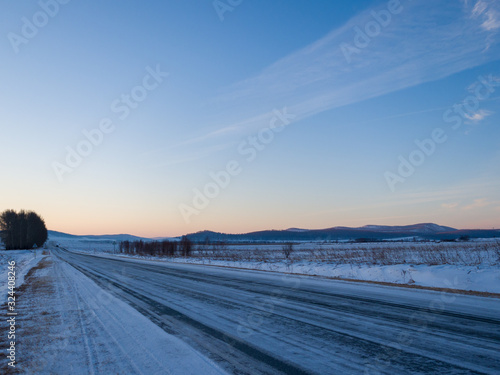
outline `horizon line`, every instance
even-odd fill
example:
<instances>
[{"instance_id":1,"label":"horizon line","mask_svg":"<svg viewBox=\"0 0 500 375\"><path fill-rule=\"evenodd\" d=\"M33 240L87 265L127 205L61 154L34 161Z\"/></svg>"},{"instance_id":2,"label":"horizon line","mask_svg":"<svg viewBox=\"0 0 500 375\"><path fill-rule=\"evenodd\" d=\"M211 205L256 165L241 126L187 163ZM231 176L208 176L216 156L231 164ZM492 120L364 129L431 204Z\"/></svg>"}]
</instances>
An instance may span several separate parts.
<instances>
[{"instance_id":1,"label":"horizon line","mask_svg":"<svg viewBox=\"0 0 500 375\"><path fill-rule=\"evenodd\" d=\"M339 228L360 229L370 226L387 227L403 227L427 224L431 224L443 227L451 228L458 231L469 230L500 230L500 228L492 227L491 229L485 228L456 228L451 226L438 224L430 222L423 222L419 223L398 225L374 224L367 224L363 226L350 227L350 226L339 225L330 227L310 229L305 228L293 227L282 229L264 229L246 232L233 233L229 232L222 232L209 229L205 229L194 232L182 234L177 236L168 235L150 236L152 237L128 233L119 233L87 234L75 234L52 229L47 229L50 231L69 235L82 237L93 236L116 236L125 235L149 239L172 238L181 237L185 235L195 234L205 232L210 232L231 235L241 235L267 231L286 231L292 229L296 229L308 231L316 231Z\"/></svg>"}]
</instances>

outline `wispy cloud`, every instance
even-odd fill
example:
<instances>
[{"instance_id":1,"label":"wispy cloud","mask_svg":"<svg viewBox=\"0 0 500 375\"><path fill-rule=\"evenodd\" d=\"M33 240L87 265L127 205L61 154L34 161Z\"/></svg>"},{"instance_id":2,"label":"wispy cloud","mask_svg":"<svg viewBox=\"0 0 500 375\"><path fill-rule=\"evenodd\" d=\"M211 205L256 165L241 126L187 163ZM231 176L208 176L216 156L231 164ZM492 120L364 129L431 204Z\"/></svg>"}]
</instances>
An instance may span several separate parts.
<instances>
[{"instance_id":1,"label":"wispy cloud","mask_svg":"<svg viewBox=\"0 0 500 375\"><path fill-rule=\"evenodd\" d=\"M475 0L472 5L465 1L465 9L470 12L470 17L474 20L478 22L481 29L488 32L487 41L484 51L488 51L492 45L496 43L498 39L498 32L500 29L500 3L496 0Z\"/></svg>"},{"instance_id":2,"label":"wispy cloud","mask_svg":"<svg viewBox=\"0 0 500 375\"><path fill-rule=\"evenodd\" d=\"M475 199L472 203L468 205L463 207L464 210L471 210L479 208L483 208L491 205L492 204L485 199L486 198L482 198L480 199Z\"/></svg>"},{"instance_id":3,"label":"wispy cloud","mask_svg":"<svg viewBox=\"0 0 500 375\"><path fill-rule=\"evenodd\" d=\"M485 1L477 1L473 9L472 10L472 16L475 17L476 17L484 13L484 12L487 8L487 5Z\"/></svg>"},{"instance_id":4,"label":"wispy cloud","mask_svg":"<svg viewBox=\"0 0 500 375\"><path fill-rule=\"evenodd\" d=\"M423 191L411 191L400 193L398 199L391 202L403 205L409 204L434 203L444 208L462 208L467 200L472 196L477 196L477 192L481 191L482 199L486 199L490 201L494 201L498 200L500 188L500 183L488 175L487 178L479 177L475 180L468 181L464 181L438 189L431 189Z\"/></svg>"},{"instance_id":5,"label":"wispy cloud","mask_svg":"<svg viewBox=\"0 0 500 375\"><path fill-rule=\"evenodd\" d=\"M483 120L487 117L492 115L494 112L482 109L481 109L471 114L465 114L466 118L471 121L475 123L477 123Z\"/></svg>"},{"instance_id":6,"label":"wispy cloud","mask_svg":"<svg viewBox=\"0 0 500 375\"><path fill-rule=\"evenodd\" d=\"M346 43L354 46L355 27L363 28L375 19L371 13L387 9L385 2L380 8L369 8L317 41L285 57L266 68L259 74L239 82L223 90L206 104L217 116L217 122L207 124L205 133L195 135L182 144L193 145L208 142L228 142L228 138L236 138L267 125L269 112L276 108L287 107L296 117L295 122L324 111L352 104L431 81L438 80L467 69L498 59L500 48L492 37L497 25L497 1L481 0L472 3L446 0L435 0L430 7L427 0L407 0L401 2L403 9L401 13L392 15L389 24L381 29L380 34L371 38L367 46L351 56L351 62L347 61L341 46ZM490 114L483 111L471 115L470 121L480 121Z\"/></svg>"},{"instance_id":7,"label":"wispy cloud","mask_svg":"<svg viewBox=\"0 0 500 375\"><path fill-rule=\"evenodd\" d=\"M380 34L372 38L368 46L352 56L351 64L347 61L340 47L343 43L354 44L354 27L364 28L373 18L371 11L380 9L368 9L316 42L284 58L267 68L259 75L240 82L225 90L212 102L217 106L242 113L262 113L276 107L286 106L301 119L323 111L361 101L448 76L498 58L491 50L485 51L491 46L490 31L496 23L492 21L486 24L482 17L471 17L470 10L465 9L460 3L443 0L434 0L431 8L425 0L415 1L401 1L404 10L399 14L392 15L392 20ZM495 19L496 6L493 2L477 5L476 13L488 14Z\"/></svg>"},{"instance_id":8,"label":"wispy cloud","mask_svg":"<svg viewBox=\"0 0 500 375\"><path fill-rule=\"evenodd\" d=\"M198 143L206 141L215 138L226 136L230 136L235 134L239 134L243 131L260 126L262 126L269 122L269 119L272 115L269 110L269 113L265 113L255 116L251 118L245 119L239 122L213 130L207 133L193 137L177 145L178 146L184 146Z\"/></svg>"},{"instance_id":9,"label":"wispy cloud","mask_svg":"<svg viewBox=\"0 0 500 375\"><path fill-rule=\"evenodd\" d=\"M497 12L491 11L486 14L487 18L482 25L482 27L489 31L494 30L496 30L500 28L500 14Z\"/></svg>"},{"instance_id":10,"label":"wispy cloud","mask_svg":"<svg viewBox=\"0 0 500 375\"><path fill-rule=\"evenodd\" d=\"M477 81L473 83L468 87L468 91L473 95L476 95L476 89L484 84L479 81ZM496 85L500 84L500 76L497 76L492 74L488 76L492 83ZM497 97L492 97L485 100L486 101L495 101L500 99L500 96L495 96Z\"/></svg>"},{"instance_id":11,"label":"wispy cloud","mask_svg":"<svg viewBox=\"0 0 500 375\"><path fill-rule=\"evenodd\" d=\"M500 201L492 201L486 198L479 198L475 199L468 203L460 203L456 202L450 203L445 203L441 204L441 207L447 209L459 209L463 211L469 211L478 209L489 208L493 207L496 209L500 203Z\"/></svg>"},{"instance_id":12,"label":"wispy cloud","mask_svg":"<svg viewBox=\"0 0 500 375\"><path fill-rule=\"evenodd\" d=\"M492 31L500 29L500 6L497 0L478 0L472 9L472 18L480 18L482 22L481 25L482 28L488 31Z\"/></svg>"},{"instance_id":13,"label":"wispy cloud","mask_svg":"<svg viewBox=\"0 0 500 375\"><path fill-rule=\"evenodd\" d=\"M443 187L442 189L436 189L422 191L399 193L396 197L392 195L390 200L384 199L358 205L354 204L350 204L344 207L340 206L330 209L312 213L306 216L318 216L336 214L340 212L372 211L386 210L395 207L413 207L426 205L430 209L437 207L449 210L458 210L462 211L468 206L477 205L477 209L484 202L488 202L489 206L500 206L500 200L498 200L498 193L500 185L497 181L491 182L482 180L468 183L462 182L456 185ZM478 190L482 190L483 194L488 197L479 199L470 203L469 197L477 193ZM469 210L475 209L470 207ZM407 217L414 217L412 215Z\"/></svg>"}]
</instances>

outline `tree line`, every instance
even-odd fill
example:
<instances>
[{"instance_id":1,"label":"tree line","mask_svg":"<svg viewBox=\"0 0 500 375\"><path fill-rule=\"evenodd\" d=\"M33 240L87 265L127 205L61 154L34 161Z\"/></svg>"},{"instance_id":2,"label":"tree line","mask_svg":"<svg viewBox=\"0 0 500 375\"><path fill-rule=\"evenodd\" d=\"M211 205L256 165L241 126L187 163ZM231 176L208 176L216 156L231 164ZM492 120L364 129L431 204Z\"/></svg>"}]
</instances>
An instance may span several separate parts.
<instances>
[{"instance_id":1,"label":"tree line","mask_svg":"<svg viewBox=\"0 0 500 375\"><path fill-rule=\"evenodd\" d=\"M48 232L44 220L34 212L22 210L18 212L11 210L5 210L0 216L0 237L5 246L6 250L30 249L43 246L48 237Z\"/></svg>"},{"instance_id":2,"label":"tree line","mask_svg":"<svg viewBox=\"0 0 500 375\"><path fill-rule=\"evenodd\" d=\"M155 256L163 256L167 257L182 256L187 257L191 255L193 248L192 242L185 236L179 241L170 241L166 240L160 241L122 241L119 245L119 253L132 255Z\"/></svg>"}]
</instances>

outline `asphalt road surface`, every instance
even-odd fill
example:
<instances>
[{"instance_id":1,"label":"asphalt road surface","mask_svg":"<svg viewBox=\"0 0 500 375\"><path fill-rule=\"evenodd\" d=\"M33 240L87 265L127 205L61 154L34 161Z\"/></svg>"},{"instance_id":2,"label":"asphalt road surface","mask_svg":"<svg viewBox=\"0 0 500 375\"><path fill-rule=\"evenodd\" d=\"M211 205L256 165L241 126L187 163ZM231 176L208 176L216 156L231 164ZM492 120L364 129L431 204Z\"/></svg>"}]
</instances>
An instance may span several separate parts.
<instances>
[{"instance_id":1,"label":"asphalt road surface","mask_svg":"<svg viewBox=\"0 0 500 375\"><path fill-rule=\"evenodd\" d=\"M488 298L366 284L206 266L110 258L72 253L61 249L53 249L53 254L83 273L98 285L125 301L166 331L180 338L231 373L239 374L500 374L500 299Z\"/></svg>"}]
</instances>

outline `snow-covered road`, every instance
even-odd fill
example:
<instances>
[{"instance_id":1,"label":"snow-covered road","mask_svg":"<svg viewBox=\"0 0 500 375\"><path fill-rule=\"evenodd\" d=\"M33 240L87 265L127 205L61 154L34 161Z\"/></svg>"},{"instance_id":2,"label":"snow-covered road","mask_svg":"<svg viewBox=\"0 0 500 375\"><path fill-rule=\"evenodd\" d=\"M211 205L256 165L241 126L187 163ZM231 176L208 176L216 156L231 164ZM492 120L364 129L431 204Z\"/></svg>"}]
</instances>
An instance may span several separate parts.
<instances>
[{"instance_id":1,"label":"snow-covered road","mask_svg":"<svg viewBox=\"0 0 500 375\"><path fill-rule=\"evenodd\" d=\"M458 295L439 292L403 289L382 286L276 274L254 271L233 270L206 266L112 259L72 253L58 249L51 252L80 271L105 290L125 301L166 331L183 340L231 373L242 374L286 373L353 374L445 373L450 374L477 373L500 374L500 299ZM99 304L109 304L109 298L101 298Z\"/></svg>"},{"instance_id":2,"label":"snow-covered road","mask_svg":"<svg viewBox=\"0 0 500 375\"><path fill-rule=\"evenodd\" d=\"M218 375L227 374L221 368L178 338L167 333L126 303L118 299L99 287L87 277L63 261L50 255L40 256L38 265L30 270L24 284L18 290L16 296L16 327L15 338L7 340L7 321L3 319L0 323L1 332L6 333L0 335L0 346L3 350L9 348L10 342L15 341L15 367L8 366L5 353L0 359L0 374L74 375L85 374L99 375L118 374L168 375L201 374Z\"/></svg>"}]
</instances>

